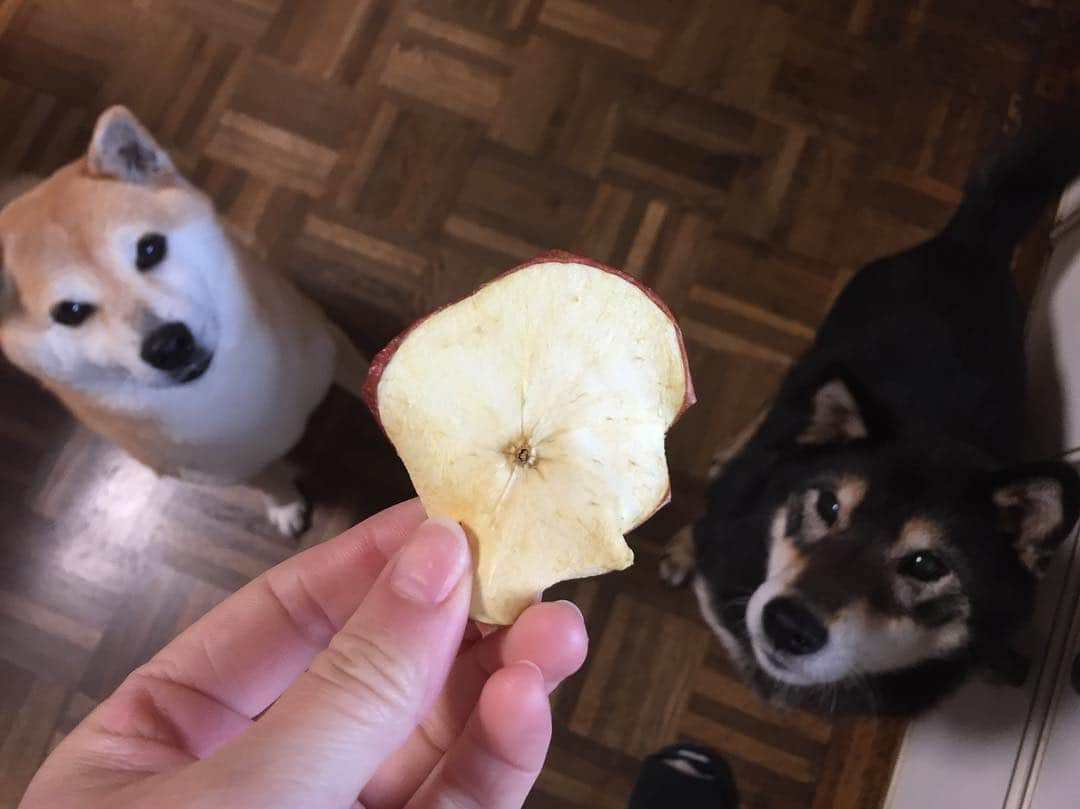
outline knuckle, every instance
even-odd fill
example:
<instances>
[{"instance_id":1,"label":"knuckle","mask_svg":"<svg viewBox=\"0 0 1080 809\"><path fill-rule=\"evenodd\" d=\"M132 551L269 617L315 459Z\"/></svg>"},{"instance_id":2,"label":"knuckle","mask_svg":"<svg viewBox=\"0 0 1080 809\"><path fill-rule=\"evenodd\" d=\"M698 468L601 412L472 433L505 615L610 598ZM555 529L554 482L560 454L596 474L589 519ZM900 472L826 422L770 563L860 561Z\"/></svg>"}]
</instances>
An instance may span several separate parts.
<instances>
[{"instance_id":1,"label":"knuckle","mask_svg":"<svg viewBox=\"0 0 1080 809\"><path fill-rule=\"evenodd\" d=\"M345 629L335 635L328 647L313 663L309 671L327 688L335 693L355 712L357 720L381 722L415 712L422 692L422 678L417 666L395 650L392 644L384 643L360 633Z\"/></svg>"}]
</instances>

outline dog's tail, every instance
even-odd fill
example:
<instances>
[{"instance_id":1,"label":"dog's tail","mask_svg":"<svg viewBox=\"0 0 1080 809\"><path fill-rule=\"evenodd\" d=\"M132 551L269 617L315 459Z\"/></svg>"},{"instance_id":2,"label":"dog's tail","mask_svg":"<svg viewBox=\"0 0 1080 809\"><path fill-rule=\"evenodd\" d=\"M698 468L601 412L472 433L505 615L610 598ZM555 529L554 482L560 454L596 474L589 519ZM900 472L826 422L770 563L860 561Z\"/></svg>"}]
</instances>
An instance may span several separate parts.
<instances>
[{"instance_id":1,"label":"dog's tail","mask_svg":"<svg viewBox=\"0 0 1080 809\"><path fill-rule=\"evenodd\" d=\"M1080 114L1076 114L1052 127L1022 134L995 153L990 159L977 164L969 177L961 205L943 232L943 236L995 255L1010 254L1048 204L1057 198L1069 183L1080 174Z\"/></svg>"}]
</instances>

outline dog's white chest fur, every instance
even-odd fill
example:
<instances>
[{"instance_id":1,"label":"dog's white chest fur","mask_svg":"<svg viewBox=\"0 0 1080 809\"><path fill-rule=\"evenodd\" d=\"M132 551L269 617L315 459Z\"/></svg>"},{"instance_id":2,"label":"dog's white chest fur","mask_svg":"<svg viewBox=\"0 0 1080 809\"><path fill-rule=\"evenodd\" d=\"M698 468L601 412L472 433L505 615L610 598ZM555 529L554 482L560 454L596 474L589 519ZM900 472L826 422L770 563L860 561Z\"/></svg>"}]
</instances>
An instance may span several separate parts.
<instances>
[{"instance_id":1,"label":"dog's white chest fur","mask_svg":"<svg viewBox=\"0 0 1080 809\"><path fill-rule=\"evenodd\" d=\"M308 417L330 388L334 377L336 349L329 325L320 311L281 279L269 275L266 267L254 266L245 272L239 256L212 279L210 292L219 337L211 366L202 378L188 385L149 389L138 385L122 388L102 397L83 391L55 390L85 423L115 441L158 472L201 483L230 484L248 480L295 445L304 433ZM234 252L224 245L226 256Z\"/></svg>"},{"instance_id":2,"label":"dog's white chest fur","mask_svg":"<svg viewBox=\"0 0 1080 809\"><path fill-rule=\"evenodd\" d=\"M274 330L264 324L250 323L234 344L221 346L207 375L189 387L171 392L157 392L147 404L160 420L163 443L167 444L172 469L162 470L196 482L230 483L245 480L288 451L301 438L309 415L329 390L334 371L334 345L327 331L319 328Z\"/></svg>"}]
</instances>

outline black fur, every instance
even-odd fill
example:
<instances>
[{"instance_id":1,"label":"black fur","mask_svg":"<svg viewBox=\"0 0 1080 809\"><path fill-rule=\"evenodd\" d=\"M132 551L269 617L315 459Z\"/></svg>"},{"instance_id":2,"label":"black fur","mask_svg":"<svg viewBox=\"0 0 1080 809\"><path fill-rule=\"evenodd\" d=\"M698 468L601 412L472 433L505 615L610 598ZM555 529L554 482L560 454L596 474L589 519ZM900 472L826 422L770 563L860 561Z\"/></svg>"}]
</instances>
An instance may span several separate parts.
<instances>
[{"instance_id":1,"label":"black fur","mask_svg":"<svg viewBox=\"0 0 1080 809\"><path fill-rule=\"evenodd\" d=\"M710 489L707 514L695 528L697 567L716 614L741 643L746 677L762 692L793 704L829 711L909 714L927 708L959 684L974 667L1010 659L1010 637L1031 615L1035 578L1016 554L1016 536L1004 525L991 497L995 486L1027 473L1016 465L1021 449L1025 380L1021 309L1009 269L1014 246L1044 209L1080 171L1080 127L1071 125L1016 142L972 173L963 202L950 223L932 240L864 267L839 297L808 353L792 369L767 416L743 450L728 463ZM857 474L870 483L849 543L812 553L806 585L823 584L807 597L825 610L836 608L857 595L885 616L898 609L891 595L884 554L900 525L913 514L929 515L946 528L950 559L971 610L968 624L971 643L943 659L930 659L912 668L821 687L786 687L761 670L751 651L745 623L746 601L765 579L769 524L776 508L819 478L842 473ZM814 393L833 378L841 378L854 395L867 428L866 438L825 446L808 446L798 440L808 427ZM1050 464L1039 470L1062 483L1064 521L1046 542L1060 543L1077 518L1080 488L1076 473L1064 464ZM930 627L955 617L958 603L947 599L918 610L913 619Z\"/></svg>"}]
</instances>

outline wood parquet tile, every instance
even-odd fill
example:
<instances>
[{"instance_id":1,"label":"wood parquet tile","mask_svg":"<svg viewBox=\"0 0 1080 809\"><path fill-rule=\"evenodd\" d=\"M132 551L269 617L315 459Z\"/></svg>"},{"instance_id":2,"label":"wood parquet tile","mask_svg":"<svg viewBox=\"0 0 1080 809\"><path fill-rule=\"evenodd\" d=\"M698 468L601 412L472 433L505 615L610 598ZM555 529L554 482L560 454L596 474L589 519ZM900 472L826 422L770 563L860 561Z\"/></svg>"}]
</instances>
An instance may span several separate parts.
<instances>
[{"instance_id":1,"label":"wood parquet tile","mask_svg":"<svg viewBox=\"0 0 1080 809\"><path fill-rule=\"evenodd\" d=\"M903 728L895 722L823 719L764 705L739 682L698 617L690 595L661 588L655 570L665 541L698 513L710 457L757 413L812 336L832 298L862 262L922 238L942 224L957 201L969 162L999 134L1047 116L1076 97L1080 10L1061 0L399 0L0 0L0 173L47 172L81 151L96 113L107 103L126 102L167 143L190 176L209 191L243 238L291 274L369 351L379 347L411 319L542 250L565 247L621 267L657 288L682 320L700 400L670 437L675 502L635 535L638 564L626 573L556 588L582 606L594 640L589 665L557 694L555 744L529 807L622 809L643 755L675 739L696 739L718 747L732 760L746 807L761 809L867 809L879 805ZM248 495L194 489L159 479L78 427L34 384L0 363L0 807L13 807L44 754L139 663L230 592L298 549L273 533ZM410 493L407 476L361 405L335 392L319 411L297 456L318 509L300 548L317 542ZM1045 252L1046 226L1021 251L1016 274L1028 295Z\"/></svg>"}]
</instances>

